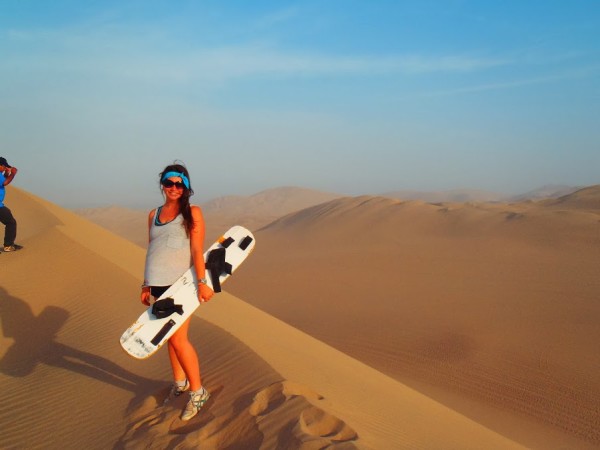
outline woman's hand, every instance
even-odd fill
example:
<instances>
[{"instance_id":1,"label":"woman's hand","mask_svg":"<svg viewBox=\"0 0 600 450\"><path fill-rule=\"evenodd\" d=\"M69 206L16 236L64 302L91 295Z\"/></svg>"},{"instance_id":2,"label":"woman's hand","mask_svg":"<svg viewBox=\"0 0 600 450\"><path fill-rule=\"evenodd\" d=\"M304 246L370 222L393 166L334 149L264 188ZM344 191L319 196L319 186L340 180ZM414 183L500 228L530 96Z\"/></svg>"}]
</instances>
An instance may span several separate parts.
<instances>
[{"instance_id":1,"label":"woman's hand","mask_svg":"<svg viewBox=\"0 0 600 450\"><path fill-rule=\"evenodd\" d=\"M207 285L203 283L199 283L198 288L198 299L201 304L210 300L214 294L214 291Z\"/></svg>"},{"instance_id":2,"label":"woman's hand","mask_svg":"<svg viewBox=\"0 0 600 450\"><path fill-rule=\"evenodd\" d=\"M150 306L150 287L145 285L142 289L140 299L142 304L147 305L145 306Z\"/></svg>"}]
</instances>

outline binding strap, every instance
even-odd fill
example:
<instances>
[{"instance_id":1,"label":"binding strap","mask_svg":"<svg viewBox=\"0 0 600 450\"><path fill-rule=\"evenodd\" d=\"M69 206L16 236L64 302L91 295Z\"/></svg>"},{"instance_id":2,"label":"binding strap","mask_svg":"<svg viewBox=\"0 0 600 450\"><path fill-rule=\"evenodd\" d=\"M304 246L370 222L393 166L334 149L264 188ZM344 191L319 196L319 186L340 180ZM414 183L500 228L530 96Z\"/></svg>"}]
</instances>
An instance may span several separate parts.
<instances>
[{"instance_id":1,"label":"binding strap","mask_svg":"<svg viewBox=\"0 0 600 450\"><path fill-rule=\"evenodd\" d=\"M209 254L205 265L206 269L210 271L212 286L215 293L221 292L220 275L225 274L231 275L232 271L232 266L228 263L225 260L226 249L221 247L211 250Z\"/></svg>"},{"instance_id":2,"label":"binding strap","mask_svg":"<svg viewBox=\"0 0 600 450\"><path fill-rule=\"evenodd\" d=\"M176 325L176 322L172 319L170 319L153 338L151 342L154 346L158 346L164 338L169 331Z\"/></svg>"},{"instance_id":3,"label":"binding strap","mask_svg":"<svg viewBox=\"0 0 600 450\"><path fill-rule=\"evenodd\" d=\"M183 315L183 310L182 305L174 305L174 299L169 297L164 299L159 300L153 304L152 313L156 318L160 319L168 317L174 313L178 313L179 315Z\"/></svg>"}]
</instances>

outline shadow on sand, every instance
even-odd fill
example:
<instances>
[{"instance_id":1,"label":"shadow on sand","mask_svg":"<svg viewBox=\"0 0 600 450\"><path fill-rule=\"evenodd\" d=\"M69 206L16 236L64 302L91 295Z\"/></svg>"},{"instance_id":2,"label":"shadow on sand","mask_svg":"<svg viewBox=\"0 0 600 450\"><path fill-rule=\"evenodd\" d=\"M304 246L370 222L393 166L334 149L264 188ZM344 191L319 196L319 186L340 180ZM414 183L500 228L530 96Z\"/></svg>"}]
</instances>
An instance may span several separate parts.
<instances>
[{"instance_id":1,"label":"shadow on sand","mask_svg":"<svg viewBox=\"0 0 600 450\"><path fill-rule=\"evenodd\" d=\"M11 295L4 289L0 287L0 318L4 336L15 341L0 360L0 372L11 377L24 377L32 373L39 363L77 373L134 393L136 397L155 391L157 387L164 386L164 382L149 379L126 370L113 362L98 355L80 350L56 341L57 334L69 319L70 313L65 309L54 306L47 306L38 316L34 316L31 307L24 301Z\"/></svg>"}]
</instances>

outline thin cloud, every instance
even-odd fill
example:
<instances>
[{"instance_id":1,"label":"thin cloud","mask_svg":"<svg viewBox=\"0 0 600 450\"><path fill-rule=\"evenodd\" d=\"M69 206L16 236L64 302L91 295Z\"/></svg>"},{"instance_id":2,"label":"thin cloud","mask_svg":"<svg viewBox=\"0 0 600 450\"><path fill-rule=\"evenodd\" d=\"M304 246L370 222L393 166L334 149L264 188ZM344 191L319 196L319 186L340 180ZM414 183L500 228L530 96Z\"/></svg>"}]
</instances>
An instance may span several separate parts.
<instances>
[{"instance_id":1,"label":"thin cloud","mask_svg":"<svg viewBox=\"0 0 600 450\"><path fill-rule=\"evenodd\" d=\"M501 90L512 89L527 86L546 84L568 80L581 79L596 76L600 73L600 65L585 66L580 68L544 76L534 77L517 80L504 81L471 86L467 86L459 88L429 92L421 95L428 97L448 96L472 93Z\"/></svg>"},{"instance_id":2,"label":"thin cloud","mask_svg":"<svg viewBox=\"0 0 600 450\"><path fill-rule=\"evenodd\" d=\"M463 73L480 71L509 64L509 60L447 56L438 58L413 56L383 57L338 56L315 54L286 53L269 49L244 46L201 50L179 55L164 55L158 58L151 55L130 59L107 61L104 67L115 74L119 72L124 76L177 82L196 81L222 81L258 77L292 78L296 77L413 75L432 73Z\"/></svg>"},{"instance_id":3,"label":"thin cloud","mask_svg":"<svg viewBox=\"0 0 600 450\"><path fill-rule=\"evenodd\" d=\"M163 33L139 33L113 26L107 26L91 31L81 28L57 30L10 30L9 39L26 41L33 46L29 52L15 51L11 58L13 67L16 63L24 68L54 67L54 72L92 73L156 83L168 82L181 83L192 81L224 81L253 77L292 77L345 76L415 75L433 73L470 73L507 65L512 63L511 59L481 57L465 55L447 55L435 56L425 55L349 56L287 50L263 43L252 43L213 48L189 48L182 52L177 42ZM293 7L261 19L264 23L273 23L287 20L297 13Z\"/></svg>"},{"instance_id":4,"label":"thin cloud","mask_svg":"<svg viewBox=\"0 0 600 450\"><path fill-rule=\"evenodd\" d=\"M105 55L103 64L97 59L88 61L90 68L129 78L139 78L148 80L180 82L210 80L224 81L256 77L285 77L354 76L415 75L431 73L462 73L480 71L508 64L508 61L454 57L430 58L424 57L347 57L312 54L296 54L244 47L209 49L176 55L164 55L158 56L151 54L133 56ZM69 65L82 70L88 63L78 58ZM63 67L69 67L68 61L63 61Z\"/></svg>"}]
</instances>

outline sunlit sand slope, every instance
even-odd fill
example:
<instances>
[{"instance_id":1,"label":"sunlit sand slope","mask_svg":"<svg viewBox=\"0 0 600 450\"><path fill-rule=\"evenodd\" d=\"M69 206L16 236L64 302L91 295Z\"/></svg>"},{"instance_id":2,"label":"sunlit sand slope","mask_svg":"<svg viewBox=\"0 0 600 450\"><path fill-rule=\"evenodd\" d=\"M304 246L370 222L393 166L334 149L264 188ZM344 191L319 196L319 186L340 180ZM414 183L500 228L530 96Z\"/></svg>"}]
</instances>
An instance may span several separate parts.
<instances>
[{"instance_id":1,"label":"sunlit sand slope","mask_svg":"<svg viewBox=\"0 0 600 450\"><path fill-rule=\"evenodd\" d=\"M1 337L0 378L4 406L0 411L0 448L295 448L511 448L516 444L352 358L225 293L200 308L190 335L201 356L204 385L214 394L200 416L185 424L178 419L186 398L161 406L170 377L165 352L142 362L129 358L118 346L118 336L142 310L137 298L145 251L70 212L17 189L11 189L11 207L19 221L19 242L26 248L17 253L0 255L2 271L0 294Z\"/></svg>"}]
</instances>

